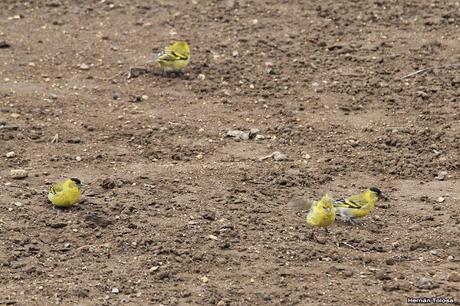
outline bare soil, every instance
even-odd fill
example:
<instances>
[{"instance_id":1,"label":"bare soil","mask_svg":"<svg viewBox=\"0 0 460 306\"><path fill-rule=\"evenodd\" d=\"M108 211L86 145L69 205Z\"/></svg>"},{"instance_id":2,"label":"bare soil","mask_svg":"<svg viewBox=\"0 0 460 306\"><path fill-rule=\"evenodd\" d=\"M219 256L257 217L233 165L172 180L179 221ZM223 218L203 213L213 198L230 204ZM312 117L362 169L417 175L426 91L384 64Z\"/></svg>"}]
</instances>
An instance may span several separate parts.
<instances>
[{"instance_id":1,"label":"bare soil","mask_svg":"<svg viewBox=\"0 0 460 306\"><path fill-rule=\"evenodd\" d=\"M408 297L452 297L459 306L460 204L460 9L458 1L316 1L240 0L208 1L48 0L26 1L2 0L0 4L0 56L0 304L43 305L404 305ZM356 226L337 221L328 234L317 229L318 242L309 238L312 230L305 222L306 212L290 211L286 204L292 197L302 195L317 200L326 190L337 197L361 192L370 186L378 186L390 199L379 203L373 213ZM158 51L177 38L189 41L193 60L182 76L165 75L154 65L147 63L153 50ZM67 177L79 177L83 183L81 203L69 209L56 209L46 200L49 184ZM262 138L241 140L225 136L228 130L248 131L257 127ZM26 169L29 176L21 180L10 178L11 169ZM147 72L128 79L127 74L131 67L147 68ZM287 155L287 160L259 159L276 151ZM423 68L433 68L408 76Z\"/></svg>"}]
</instances>

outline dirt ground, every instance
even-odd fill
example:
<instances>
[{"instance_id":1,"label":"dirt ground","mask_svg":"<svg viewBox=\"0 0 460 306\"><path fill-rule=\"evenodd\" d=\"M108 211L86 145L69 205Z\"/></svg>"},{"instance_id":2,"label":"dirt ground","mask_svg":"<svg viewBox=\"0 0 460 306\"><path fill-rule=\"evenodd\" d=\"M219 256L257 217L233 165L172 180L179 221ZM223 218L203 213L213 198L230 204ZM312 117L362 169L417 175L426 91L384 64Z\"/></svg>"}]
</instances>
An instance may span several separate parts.
<instances>
[{"instance_id":1,"label":"dirt ground","mask_svg":"<svg viewBox=\"0 0 460 306\"><path fill-rule=\"evenodd\" d=\"M460 6L458 1L320 1L236 0L214 1L67 0L31 1L1 0L0 9L0 91L0 304L39 305L405 305L407 297L450 297L460 304L460 210ZM390 200L379 202L373 213L356 226L337 221L327 233L317 230L318 242L309 237L313 230L305 222L306 213L289 210L286 202L299 194L317 200L326 190L337 197L361 192L370 186L378 186ZM192 61L183 76L163 75L154 64L146 64L152 54L178 38L190 42ZM47 187L68 176L82 179L82 202L69 209L56 209L47 201ZM248 131L252 128L260 129L258 138L245 140L225 136L228 130ZM127 79L131 67L147 67L147 73ZM12 179L10 170L25 169L29 175L23 179ZM259 159L276 151L287 155L287 160Z\"/></svg>"}]
</instances>

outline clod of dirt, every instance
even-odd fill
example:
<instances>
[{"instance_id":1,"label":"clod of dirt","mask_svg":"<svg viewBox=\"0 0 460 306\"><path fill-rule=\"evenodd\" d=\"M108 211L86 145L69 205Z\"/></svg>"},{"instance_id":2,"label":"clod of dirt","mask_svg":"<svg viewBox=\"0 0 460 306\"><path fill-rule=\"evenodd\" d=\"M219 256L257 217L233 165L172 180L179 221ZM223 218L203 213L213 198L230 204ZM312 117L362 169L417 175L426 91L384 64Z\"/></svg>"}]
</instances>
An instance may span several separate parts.
<instances>
[{"instance_id":1,"label":"clod of dirt","mask_svg":"<svg viewBox=\"0 0 460 306\"><path fill-rule=\"evenodd\" d=\"M5 41L0 41L0 49L10 48L12 46L9 44Z\"/></svg>"},{"instance_id":2,"label":"clod of dirt","mask_svg":"<svg viewBox=\"0 0 460 306\"><path fill-rule=\"evenodd\" d=\"M107 178L103 180L100 186L105 189L114 189L116 185L115 181L109 178Z\"/></svg>"},{"instance_id":3,"label":"clod of dirt","mask_svg":"<svg viewBox=\"0 0 460 306\"><path fill-rule=\"evenodd\" d=\"M135 78L143 74L147 73L147 69L139 67L131 67L128 72L127 79Z\"/></svg>"},{"instance_id":4,"label":"clod of dirt","mask_svg":"<svg viewBox=\"0 0 460 306\"><path fill-rule=\"evenodd\" d=\"M379 280L390 280L391 278L388 272L384 271L378 271L376 274L376 278Z\"/></svg>"},{"instance_id":5,"label":"clod of dirt","mask_svg":"<svg viewBox=\"0 0 460 306\"><path fill-rule=\"evenodd\" d=\"M460 282L460 275L459 273L454 271L455 272L450 273L447 279L448 281L453 282Z\"/></svg>"},{"instance_id":6,"label":"clod of dirt","mask_svg":"<svg viewBox=\"0 0 460 306\"><path fill-rule=\"evenodd\" d=\"M11 178L16 179L23 179L27 177L28 177L28 172L26 170L22 169L12 169L10 172L10 174Z\"/></svg>"},{"instance_id":7,"label":"clod of dirt","mask_svg":"<svg viewBox=\"0 0 460 306\"><path fill-rule=\"evenodd\" d=\"M94 228L94 227L98 226L104 228L112 224L112 221L106 218L95 213L90 213L85 217L85 221L89 223L90 226Z\"/></svg>"}]
</instances>

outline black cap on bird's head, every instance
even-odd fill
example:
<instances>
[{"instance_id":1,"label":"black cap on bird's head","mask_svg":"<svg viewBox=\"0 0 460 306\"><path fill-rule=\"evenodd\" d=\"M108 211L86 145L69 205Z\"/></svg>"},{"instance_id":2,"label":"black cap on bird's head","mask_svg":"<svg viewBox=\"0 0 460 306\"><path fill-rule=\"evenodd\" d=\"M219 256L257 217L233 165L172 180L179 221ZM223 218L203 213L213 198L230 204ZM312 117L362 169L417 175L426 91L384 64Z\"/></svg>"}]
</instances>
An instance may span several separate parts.
<instances>
[{"instance_id":1,"label":"black cap on bird's head","mask_svg":"<svg viewBox=\"0 0 460 306\"><path fill-rule=\"evenodd\" d=\"M383 198L383 194L382 194L381 190L376 187L372 187L370 188L369 189L369 190L375 193L376 193L379 198Z\"/></svg>"},{"instance_id":2,"label":"black cap on bird's head","mask_svg":"<svg viewBox=\"0 0 460 306\"><path fill-rule=\"evenodd\" d=\"M74 181L77 185L81 185L81 181L77 178L70 178L70 180Z\"/></svg>"}]
</instances>

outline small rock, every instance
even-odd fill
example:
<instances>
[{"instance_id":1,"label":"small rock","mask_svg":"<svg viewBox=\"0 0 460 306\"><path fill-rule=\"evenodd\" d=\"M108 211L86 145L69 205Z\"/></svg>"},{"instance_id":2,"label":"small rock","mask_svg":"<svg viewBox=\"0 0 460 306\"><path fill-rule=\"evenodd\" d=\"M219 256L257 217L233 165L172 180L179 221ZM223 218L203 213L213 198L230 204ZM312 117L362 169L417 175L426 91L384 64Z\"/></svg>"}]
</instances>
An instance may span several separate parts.
<instances>
[{"instance_id":1,"label":"small rock","mask_svg":"<svg viewBox=\"0 0 460 306\"><path fill-rule=\"evenodd\" d=\"M226 306L227 304L224 300L220 300L216 305L217 306Z\"/></svg>"},{"instance_id":2,"label":"small rock","mask_svg":"<svg viewBox=\"0 0 460 306\"><path fill-rule=\"evenodd\" d=\"M226 134L227 137L233 137L237 139L244 140L248 140L249 138L249 133L244 132L239 130L228 130Z\"/></svg>"},{"instance_id":3,"label":"small rock","mask_svg":"<svg viewBox=\"0 0 460 306\"><path fill-rule=\"evenodd\" d=\"M437 255L437 251L435 250L431 250L430 253L431 255L436 256Z\"/></svg>"},{"instance_id":4,"label":"small rock","mask_svg":"<svg viewBox=\"0 0 460 306\"><path fill-rule=\"evenodd\" d=\"M272 156L273 160L278 161L283 161L288 159L287 155L282 153L278 151L277 151L272 154Z\"/></svg>"},{"instance_id":5,"label":"small rock","mask_svg":"<svg viewBox=\"0 0 460 306\"><path fill-rule=\"evenodd\" d=\"M22 169L14 169L10 171L10 176L14 179L23 179L27 177L28 177L28 172L26 170Z\"/></svg>"},{"instance_id":6,"label":"small rock","mask_svg":"<svg viewBox=\"0 0 460 306\"><path fill-rule=\"evenodd\" d=\"M443 203L445 200L445 198L441 196L437 199L438 204L439 203Z\"/></svg>"},{"instance_id":7,"label":"small rock","mask_svg":"<svg viewBox=\"0 0 460 306\"><path fill-rule=\"evenodd\" d=\"M11 152L6 153L6 157L8 158L12 158L15 157L16 153L15 155L15 152L11 151Z\"/></svg>"},{"instance_id":8,"label":"small rock","mask_svg":"<svg viewBox=\"0 0 460 306\"><path fill-rule=\"evenodd\" d=\"M83 159L79 156L76 156L75 159L78 163L79 162Z\"/></svg>"},{"instance_id":9,"label":"small rock","mask_svg":"<svg viewBox=\"0 0 460 306\"><path fill-rule=\"evenodd\" d=\"M233 58L234 57L238 57L239 56L239 52L236 50L235 49L232 53Z\"/></svg>"},{"instance_id":10,"label":"small rock","mask_svg":"<svg viewBox=\"0 0 460 306\"><path fill-rule=\"evenodd\" d=\"M436 177L435 178L440 181L443 181L447 175L447 171L440 171Z\"/></svg>"},{"instance_id":11,"label":"small rock","mask_svg":"<svg viewBox=\"0 0 460 306\"><path fill-rule=\"evenodd\" d=\"M305 153L304 158L308 160L309 159L311 159L311 155L310 154L306 154Z\"/></svg>"},{"instance_id":12,"label":"small rock","mask_svg":"<svg viewBox=\"0 0 460 306\"><path fill-rule=\"evenodd\" d=\"M207 283L209 280L209 278L205 276L201 277L200 279L203 283Z\"/></svg>"},{"instance_id":13,"label":"small rock","mask_svg":"<svg viewBox=\"0 0 460 306\"><path fill-rule=\"evenodd\" d=\"M17 113L13 113L9 115L11 116L11 117L15 119L19 118L21 115Z\"/></svg>"},{"instance_id":14,"label":"small rock","mask_svg":"<svg viewBox=\"0 0 460 306\"><path fill-rule=\"evenodd\" d=\"M197 153L196 159L198 160L202 160L204 156L202 155L204 154L199 153L198 155Z\"/></svg>"},{"instance_id":15,"label":"small rock","mask_svg":"<svg viewBox=\"0 0 460 306\"><path fill-rule=\"evenodd\" d=\"M149 96L147 95L142 95L141 97L143 101L144 99L144 101L149 99Z\"/></svg>"},{"instance_id":16,"label":"small rock","mask_svg":"<svg viewBox=\"0 0 460 306\"><path fill-rule=\"evenodd\" d=\"M218 238L216 236L212 235L208 235L208 238L212 240L218 240Z\"/></svg>"},{"instance_id":17,"label":"small rock","mask_svg":"<svg viewBox=\"0 0 460 306\"><path fill-rule=\"evenodd\" d=\"M206 76L204 74L200 74L196 77L200 80L205 80Z\"/></svg>"},{"instance_id":18,"label":"small rock","mask_svg":"<svg viewBox=\"0 0 460 306\"><path fill-rule=\"evenodd\" d=\"M258 134L260 130L256 128L251 128L249 132L249 136L248 134L249 139L254 139Z\"/></svg>"},{"instance_id":19,"label":"small rock","mask_svg":"<svg viewBox=\"0 0 460 306\"><path fill-rule=\"evenodd\" d=\"M90 66L84 63L82 63L79 67L80 70L89 70L90 68Z\"/></svg>"},{"instance_id":20,"label":"small rock","mask_svg":"<svg viewBox=\"0 0 460 306\"><path fill-rule=\"evenodd\" d=\"M14 202L14 205L18 207L21 207L22 205L22 203L20 202Z\"/></svg>"},{"instance_id":21,"label":"small rock","mask_svg":"<svg viewBox=\"0 0 460 306\"><path fill-rule=\"evenodd\" d=\"M154 266L149 269L149 273L153 274L154 273L159 269L159 266Z\"/></svg>"},{"instance_id":22,"label":"small rock","mask_svg":"<svg viewBox=\"0 0 460 306\"><path fill-rule=\"evenodd\" d=\"M255 140L264 140L266 137L262 135L256 135Z\"/></svg>"},{"instance_id":23,"label":"small rock","mask_svg":"<svg viewBox=\"0 0 460 306\"><path fill-rule=\"evenodd\" d=\"M425 277L423 277L419 279L417 283L417 288L422 289L433 289L438 287L440 286L434 283L429 279Z\"/></svg>"},{"instance_id":24,"label":"small rock","mask_svg":"<svg viewBox=\"0 0 460 306\"><path fill-rule=\"evenodd\" d=\"M459 273L454 271L455 272L450 273L447 279L448 281L453 282L460 282L460 275Z\"/></svg>"},{"instance_id":25,"label":"small rock","mask_svg":"<svg viewBox=\"0 0 460 306\"><path fill-rule=\"evenodd\" d=\"M447 260L452 261L454 260L454 257L451 255L450 254L447 258Z\"/></svg>"},{"instance_id":26,"label":"small rock","mask_svg":"<svg viewBox=\"0 0 460 306\"><path fill-rule=\"evenodd\" d=\"M112 291L110 292L117 294L121 291L117 288L112 288Z\"/></svg>"}]
</instances>

